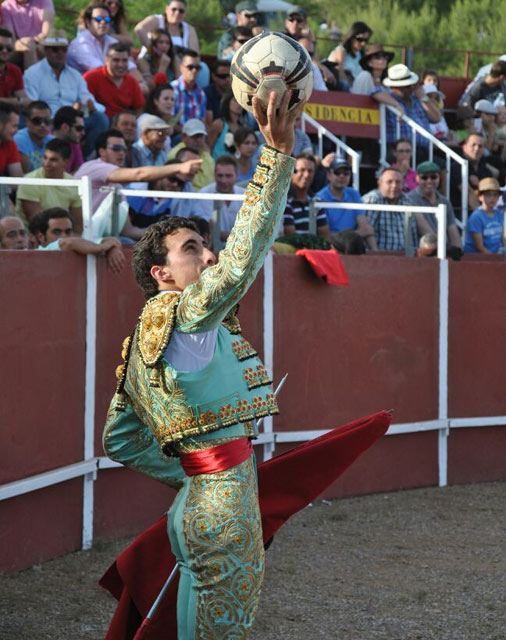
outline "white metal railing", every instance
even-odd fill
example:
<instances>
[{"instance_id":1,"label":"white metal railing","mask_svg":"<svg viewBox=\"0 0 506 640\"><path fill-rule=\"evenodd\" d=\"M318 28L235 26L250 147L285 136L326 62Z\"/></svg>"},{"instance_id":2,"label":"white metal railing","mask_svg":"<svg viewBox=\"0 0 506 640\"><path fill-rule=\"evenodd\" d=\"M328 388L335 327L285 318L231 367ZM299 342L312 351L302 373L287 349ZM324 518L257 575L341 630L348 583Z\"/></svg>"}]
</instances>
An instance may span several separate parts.
<instances>
[{"instance_id":1,"label":"white metal railing","mask_svg":"<svg viewBox=\"0 0 506 640\"><path fill-rule=\"evenodd\" d=\"M446 197L450 198L451 178L451 159L460 165L461 169L461 206L462 226L465 231L468 215L468 176L469 172L468 161L442 142L400 110L388 105L380 103L380 164L387 167L387 146L386 113L387 109L396 116L396 139L401 138L400 129L400 123L401 119L411 129L412 159L412 165L414 169L417 164L416 160L417 144L417 134L428 140L429 146L429 159L433 161L434 145L444 153L446 160L445 168L446 170Z\"/></svg>"},{"instance_id":2,"label":"white metal railing","mask_svg":"<svg viewBox=\"0 0 506 640\"><path fill-rule=\"evenodd\" d=\"M352 160L351 164L352 168L352 179L353 187L360 192L360 175L359 171L361 159L361 153L353 149L306 113L302 112L302 130L305 131L305 125L308 124L317 130L318 140L318 154L322 159L323 155L323 137L327 138L335 145L339 155L344 156L349 155Z\"/></svg>"},{"instance_id":3,"label":"white metal railing","mask_svg":"<svg viewBox=\"0 0 506 640\"><path fill-rule=\"evenodd\" d=\"M409 229L409 222L412 215L418 213L429 213L436 215L437 227L437 257L440 259L446 259L446 231L447 207L444 203L433 207L402 205L370 204L365 202L361 203L346 203L315 201L313 205L315 209L345 209L365 211L386 211L399 212L404 214L405 255L413 255L409 250L411 243Z\"/></svg>"}]
</instances>

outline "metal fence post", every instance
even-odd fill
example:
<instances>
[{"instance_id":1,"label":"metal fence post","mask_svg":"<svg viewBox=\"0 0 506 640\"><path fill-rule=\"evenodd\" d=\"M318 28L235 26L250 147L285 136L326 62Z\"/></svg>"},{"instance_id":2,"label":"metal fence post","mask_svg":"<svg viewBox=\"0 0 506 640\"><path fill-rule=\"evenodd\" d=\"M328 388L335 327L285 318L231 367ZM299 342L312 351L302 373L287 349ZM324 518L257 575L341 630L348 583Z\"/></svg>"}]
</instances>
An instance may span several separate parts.
<instances>
[{"instance_id":1,"label":"metal fence post","mask_svg":"<svg viewBox=\"0 0 506 640\"><path fill-rule=\"evenodd\" d=\"M0 218L5 217L9 215L9 199L10 187L5 184L0 184Z\"/></svg>"},{"instance_id":2,"label":"metal fence post","mask_svg":"<svg viewBox=\"0 0 506 640\"><path fill-rule=\"evenodd\" d=\"M115 187L113 191L112 197L111 220L111 235L114 237L119 237L120 233L119 224L119 208L121 201L121 196L118 187Z\"/></svg>"},{"instance_id":3,"label":"metal fence post","mask_svg":"<svg viewBox=\"0 0 506 640\"><path fill-rule=\"evenodd\" d=\"M314 199L309 200L309 220L308 227L309 233L316 235L317 233L317 212Z\"/></svg>"}]
</instances>

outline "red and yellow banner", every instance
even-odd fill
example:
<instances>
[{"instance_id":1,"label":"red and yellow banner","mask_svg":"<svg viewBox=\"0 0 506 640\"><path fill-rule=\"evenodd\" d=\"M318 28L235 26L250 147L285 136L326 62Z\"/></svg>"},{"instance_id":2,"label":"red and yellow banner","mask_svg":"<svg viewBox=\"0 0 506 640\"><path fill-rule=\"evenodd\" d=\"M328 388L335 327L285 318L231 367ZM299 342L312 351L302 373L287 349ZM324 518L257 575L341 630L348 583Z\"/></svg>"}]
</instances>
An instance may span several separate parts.
<instances>
[{"instance_id":1,"label":"red and yellow banner","mask_svg":"<svg viewBox=\"0 0 506 640\"><path fill-rule=\"evenodd\" d=\"M379 138L379 112L378 103L368 96L357 95L348 93L314 91L311 96L310 101L305 105L304 110L308 115L317 121L334 134L358 137ZM313 132L312 128L307 124L307 132Z\"/></svg>"}]
</instances>

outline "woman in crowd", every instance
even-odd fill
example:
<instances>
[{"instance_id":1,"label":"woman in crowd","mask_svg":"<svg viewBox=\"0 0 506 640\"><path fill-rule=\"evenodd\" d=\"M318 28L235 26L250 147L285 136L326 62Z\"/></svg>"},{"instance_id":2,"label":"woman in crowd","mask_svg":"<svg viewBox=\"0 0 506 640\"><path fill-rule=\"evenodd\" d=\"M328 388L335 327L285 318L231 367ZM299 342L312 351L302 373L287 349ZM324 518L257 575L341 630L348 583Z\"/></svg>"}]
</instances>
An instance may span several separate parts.
<instances>
[{"instance_id":1,"label":"woman in crowd","mask_svg":"<svg viewBox=\"0 0 506 640\"><path fill-rule=\"evenodd\" d=\"M339 67L341 82L348 82L348 87L352 83L354 79L362 70L360 63L363 53L365 47L373 33L372 29L363 22L359 21L353 23L342 44L333 50L328 58L330 62L337 63Z\"/></svg>"},{"instance_id":2,"label":"woman in crowd","mask_svg":"<svg viewBox=\"0 0 506 640\"><path fill-rule=\"evenodd\" d=\"M149 42L147 47L140 52L136 62L139 70L151 90L155 85L154 75L158 74L164 74L165 78L165 82L170 82L179 77L179 62L174 50L171 38L168 31L164 29L156 29L149 34Z\"/></svg>"},{"instance_id":3,"label":"woman in crowd","mask_svg":"<svg viewBox=\"0 0 506 640\"><path fill-rule=\"evenodd\" d=\"M394 144L392 152L395 158L395 162L391 166L399 171L403 177L403 192L405 193L410 191L417 187L416 171L411 167L412 147L411 142L405 138L399 138Z\"/></svg>"},{"instance_id":4,"label":"woman in crowd","mask_svg":"<svg viewBox=\"0 0 506 640\"><path fill-rule=\"evenodd\" d=\"M174 99L174 91L172 87L169 83L164 83L154 87L150 92L145 103L144 112L137 120L137 124L138 138L140 134L140 127L144 118L148 115L155 115L167 122L168 133L165 145L165 150L169 151L171 147L171 141L170 136L179 131L181 127L177 126L178 114L173 115Z\"/></svg>"},{"instance_id":5,"label":"woman in crowd","mask_svg":"<svg viewBox=\"0 0 506 640\"><path fill-rule=\"evenodd\" d=\"M387 67L389 63L394 57L394 53L390 52L384 51L382 46L378 44L372 44L365 52L360 61L360 65L362 70L355 78L350 92L357 94L369 95L375 87L382 85L382 80L387 76Z\"/></svg>"},{"instance_id":6,"label":"woman in crowd","mask_svg":"<svg viewBox=\"0 0 506 640\"><path fill-rule=\"evenodd\" d=\"M239 104L231 91L227 91L223 96L220 105L220 116L211 123L208 132L208 140L209 146L212 150L212 155L215 160L222 155L235 152L234 141L234 134L243 124L243 118L245 111Z\"/></svg>"},{"instance_id":7,"label":"woman in crowd","mask_svg":"<svg viewBox=\"0 0 506 640\"><path fill-rule=\"evenodd\" d=\"M169 0L167 4L163 15L159 14L148 16L136 25L134 31L141 42L146 48L149 44L149 33L157 29L165 29L169 34L171 38L173 46L176 51L188 48L199 53L199 41L194 27L183 20L187 10L186 0Z\"/></svg>"},{"instance_id":8,"label":"woman in crowd","mask_svg":"<svg viewBox=\"0 0 506 640\"><path fill-rule=\"evenodd\" d=\"M128 31L126 15L123 0L105 0L104 4L109 8L111 19L109 34L121 42L129 46L133 46L133 39Z\"/></svg>"},{"instance_id":9,"label":"woman in crowd","mask_svg":"<svg viewBox=\"0 0 506 640\"><path fill-rule=\"evenodd\" d=\"M253 177L256 166L259 144L253 129L247 126L243 126L238 128L234 134L234 142L236 150L235 154L238 166L238 174L236 184L241 185L250 181Z\"/></svg>"}]
</instances>

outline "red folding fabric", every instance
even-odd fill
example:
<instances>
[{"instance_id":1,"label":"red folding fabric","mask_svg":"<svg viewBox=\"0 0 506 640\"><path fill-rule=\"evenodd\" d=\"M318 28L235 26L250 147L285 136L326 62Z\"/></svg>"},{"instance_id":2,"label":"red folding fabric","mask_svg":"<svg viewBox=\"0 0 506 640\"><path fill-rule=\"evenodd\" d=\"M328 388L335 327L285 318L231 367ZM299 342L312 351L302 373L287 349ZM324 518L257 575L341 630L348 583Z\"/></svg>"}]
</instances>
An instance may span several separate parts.
<instances>
[{"instance_id":1,"label":"red folding fabric","mask_svg":"<svg viewBox=\"0 0 506 640\"><path fill-rule=\"evenodd\" d=\"M296 252L296 255L305 257L309 264L318 277L321 277L328 285L338 285L347 286L349 283L348 277L339 255L334 249L322 250L301 249Z\"/></svg>"}]
</instances>

